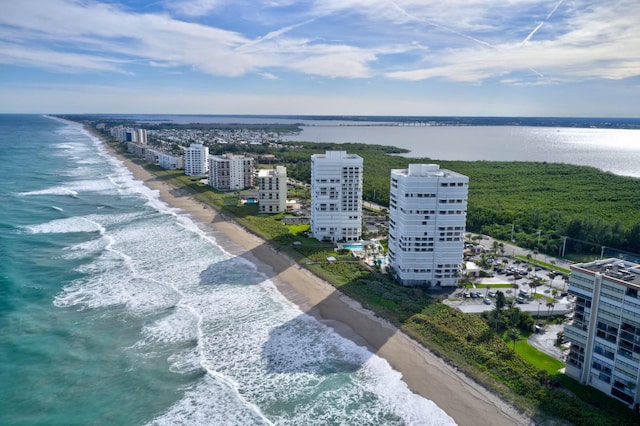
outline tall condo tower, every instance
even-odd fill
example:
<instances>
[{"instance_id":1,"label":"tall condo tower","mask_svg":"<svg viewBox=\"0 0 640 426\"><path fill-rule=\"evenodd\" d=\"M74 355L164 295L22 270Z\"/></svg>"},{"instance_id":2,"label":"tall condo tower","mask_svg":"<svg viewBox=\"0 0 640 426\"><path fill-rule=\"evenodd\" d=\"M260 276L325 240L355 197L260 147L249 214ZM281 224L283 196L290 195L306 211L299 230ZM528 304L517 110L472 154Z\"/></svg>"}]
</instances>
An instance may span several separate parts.
<instances>
[{"instance_id":1,"label":"tall condo tower","mask_svg":"<svg viewBox=\"0 0 640 426\"><path fill-rule=\"evenodd\" d=\"M258 173L258 185L259 211L262 213L277 213L284 212L286 208L287 184L287 174L285 166L276 166L275 169L261 169Z\"/></svg>"},{"instance_id":2,"label":"tall condo tower","mask_svg":"<svg viewBox=\"0 0 640 426\"><path fill-rule=\"evenodd\" d=\"M407 169L395 169L391 170L388 250L389 266L399 284L410 286L456 286L463 257L467 205L468 177L450 170L442 169L437 164L410 164Z\"/></svg>"},{"instance_id":3,"label":"tall condo tower","mask_svg":"<svg viewBox=\"0 0 640 426\"><path fill-rule=\"evenodd\" d=\"M326 151L325 154L315 154L311 156L311 229L313 237L321 241L329 241L336 242L343 241L348 242L359 241L362 233L362 204L363 160L359 155L349 154L345 151Z\"/></svg>"},{"instance_id":4,"label":"tall condo tower","mask_svg":"<svg viewBox=\"0 0 640 426\"><path fill-rule=\"evenodd\" d=\"M184 154L185 174L191 176L207 176L208 170L208 166L209 148L201 144L192 144L187 148L185 149Z\"/></svg>"},{"instance_id":5,"label":"tall condo tower","mask_svg":"<svg viewBox=\"0 0 640 426\"><path fill-rule=\"evenodd\" d=\"M209 185L218 190L225 191L241 190L253 186L254 171L253 160L252 158L239 155L232 155L227 154L220 156L209 156Z\"/></svg>"}]
</instances>

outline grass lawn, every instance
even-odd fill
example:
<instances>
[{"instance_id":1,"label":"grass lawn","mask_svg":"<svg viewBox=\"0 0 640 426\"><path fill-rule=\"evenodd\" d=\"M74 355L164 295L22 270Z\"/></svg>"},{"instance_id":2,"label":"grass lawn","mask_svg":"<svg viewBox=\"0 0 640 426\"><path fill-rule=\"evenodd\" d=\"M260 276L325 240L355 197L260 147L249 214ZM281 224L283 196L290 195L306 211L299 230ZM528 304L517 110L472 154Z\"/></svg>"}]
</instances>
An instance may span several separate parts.
<instances>
[{"instance_id":1,"label":"grass lawn","mask_svg":"<svg viewBox=\"0 0 640 426\"><path fill-rule=\"evenodd\" d=\"M548 296L539 293L535 293L532 295L534 299L542 299L546 301L546 302L555 303L553 304L558 303L558 301L552 297Z\"/></svg>"},{"instance_id":2,"label":"grass lawn","mask_svg":"<svg viewBox=\"0 0 640 426\"><path fill-rule=\"evenodd\" d=\"M299 234L310 230L310 225L287 225L292 235L297 235Z\"/></svg>"},{"instance_id":3,"label":"grass lawn","mask_svg":"<svg viewBox=\"0 0 640 426\"><path fill-rule=\"evenodd\" d=\"M555 270L555 271L564 273L569 274L571 271L565 268L559 267L559 266L548 263L534 259L529 259L525 256L521 256L519 255L515 258L522 260L531 264L534 264L542 267L551 271L551 270Z\"/></svg>"},{"instance_id":4,"label":"grass lawn","mask_svg":"<svg viewBox=\"0 0 640 426\"><path fill-rule=\"evenodd\" d=\"M500 283L496 284L475 284L475 288L492 288L490 289L499 288L512 288L513 286L512 284L504 283Z\"/></svg>"},{"instance_id":5,"label":"grass lawn","mask_svg":"<svg viewBox=\"0 0 640 426\"><path fill-rule=\"evenodd\" d=\"M526 360L537 368L546 371L551 375L561 374L558 371L566 365L557 359L529 345L527 340L528 336L524 336L516 342L516 352ZM506 340L513 348L513 342L508 339Z\"/></svg>"}]
</instances>

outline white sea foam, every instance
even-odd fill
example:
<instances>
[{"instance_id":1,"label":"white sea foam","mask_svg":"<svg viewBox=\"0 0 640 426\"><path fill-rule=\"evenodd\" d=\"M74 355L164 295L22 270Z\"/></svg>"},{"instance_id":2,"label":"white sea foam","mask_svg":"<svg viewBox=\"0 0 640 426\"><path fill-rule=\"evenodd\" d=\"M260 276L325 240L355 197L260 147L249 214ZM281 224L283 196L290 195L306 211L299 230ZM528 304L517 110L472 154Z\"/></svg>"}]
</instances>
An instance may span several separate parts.
<instances>
[{"instance_id":1,"label":"white sea foam","mask_svg":"<svg viewBox=\"0 0 640 426\"><path fill-rule=\"evenodd\" d=\"M99 224L86 219L82 217L71 217L73 218L58 219L50 221L46 223L35 225L25 226L24 229L28 232L33 234L46 233L63 233L86 232L100 232L104 229Z\"/></svg>"},{"instance_id":2,"label":"white sea foam","mask_svg":"<svg viewBox=\"0 0 640 426\"><path fill-rule=\"evenodd\" d=\"M270 421L263 416L255 406L247 406L237 395L233 389L229 389L226 383L219 381L215 378L207 376L194 386L186 391L184 397L176 403L165 413L152 420L148 425L165 426L183 425L187 426L234 425L272 425Z\"/></svg>"},{"instance_id":3,"label":"white sea foam","mask_svg":"<svg viewBox=\"0 0 640 426\"><path fill-rule=\"evenodd\" d=\"M198 318L194 317L191 311L179 306L178 306L171 315L162 318L144 327L142 331L143 341L138 344L144 343L146 345L157 342L166 343L174 343L195 342L198 336Z\"/></svg>"},{"instance_id":4,"label":"white sea foam","mask_svg":"<svg viewBox=\"0 0 640 426\"><path fill-rule=\"evenodd\" d=\"M67 196L70 195L75 197L84 192L113 192L114 188L110 181L105 178L103 179L97 179L76 181L70 182L64 185L60 185L38 190L22 192L17 195L24 196L49 195L63 195Z\"/></svg>"},{"instance_id":5,"label":"white sea foam","mask_svg":"<svg viewBox=\"0 0 640 426\"><path fill-rule=\"evenodd\" d=\"M21 196L44 195L64 195L68 196L70 195L74 197L78 195L77 191L74 191L66 187L62 186L56 186L45 189L25 192L17 193Z\"/></svg>"}]
</instances>

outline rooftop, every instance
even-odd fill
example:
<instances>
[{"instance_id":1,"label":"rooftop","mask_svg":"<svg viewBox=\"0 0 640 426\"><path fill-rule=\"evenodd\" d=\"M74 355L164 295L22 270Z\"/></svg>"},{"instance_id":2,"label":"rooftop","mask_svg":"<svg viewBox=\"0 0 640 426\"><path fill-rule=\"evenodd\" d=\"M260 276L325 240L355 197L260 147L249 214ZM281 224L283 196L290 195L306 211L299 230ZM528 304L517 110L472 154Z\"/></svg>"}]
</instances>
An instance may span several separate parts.
<instances>
[{"instance_id":1,"label":"rooftop","mask_svg":"<svg viewBox=\"0 0 640 426\"><path fill-rule=\"evenodd\" d=\"M331 161L338 161L348 159L357 159L361 160L360 156L356 154L349 154L345 151L325 151L325 154L312 154L312 159L325 159Z\"/></svg>"},{"instance_id":2,"label":"rooftop","mask_svg":"<svg viewBox=\"0 0 640 426\"><path fill-rule=\"evenodd\" d=\"M446 169L441 169L438 164L409 164L407 169L393 169L391 173L401 174L407 176L419 176L436 178L439 177L466 177L466 176L456 172Z\"/></svg>"},{"instance_id":3,"label":"rooftop","mask_svg":"<svg viewBox=\"0 0 640 426\"><path fill-rule=\"evenodd\" d=\"M629 286L631 285L640 287L640 265L636 263L616 258L609 258L586 263L576 264L571 266L572 270L586 271L592 274L600 273L610 279L621 282L623 284Z\"/></svg>"}]
</instances>

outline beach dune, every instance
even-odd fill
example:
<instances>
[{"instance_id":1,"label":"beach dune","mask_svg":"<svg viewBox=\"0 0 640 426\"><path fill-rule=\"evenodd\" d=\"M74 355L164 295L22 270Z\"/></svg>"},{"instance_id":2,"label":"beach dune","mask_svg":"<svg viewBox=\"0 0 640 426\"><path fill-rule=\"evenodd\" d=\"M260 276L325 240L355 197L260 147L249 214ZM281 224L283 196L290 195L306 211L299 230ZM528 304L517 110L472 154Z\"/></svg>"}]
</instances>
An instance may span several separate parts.
<instances>
[{"instance_id":1,"label":"beach dune","mask_svg":"<svg viewBox=\"0 0 640 426\"><path fill-rule=\"evenodd\" d=\"M206 229L229 254L245 257L273 281L283 296L301 309L357 344L366 346L374 353L387 360L392 367L401 373L405 382L413 392L433 401L460 425L489 426L535 424L532 420L518 412L515 408L473 381L387 322L376 317L358 303L342 294L333 287L304 268L299 267L291 258L278 252L264 240L246 231L230 218L193 198L186 190L179 190L158 179L141 166L134 163L105 144L110 154L119 159L135 176L149 187L159 191L162 200L176 208L182 209L207 226Z\"/></svg>"}]
</instances>

